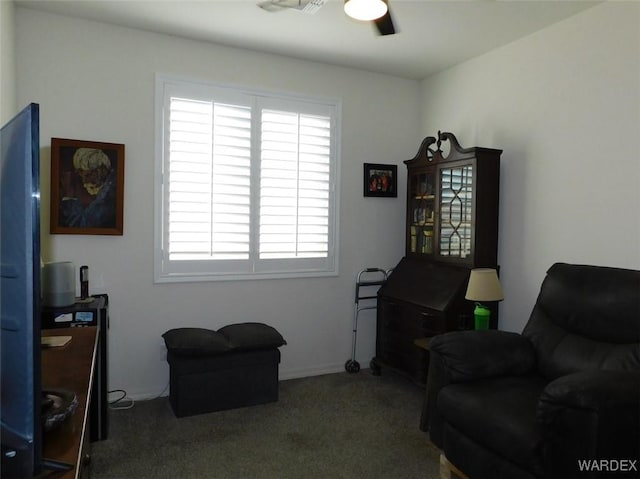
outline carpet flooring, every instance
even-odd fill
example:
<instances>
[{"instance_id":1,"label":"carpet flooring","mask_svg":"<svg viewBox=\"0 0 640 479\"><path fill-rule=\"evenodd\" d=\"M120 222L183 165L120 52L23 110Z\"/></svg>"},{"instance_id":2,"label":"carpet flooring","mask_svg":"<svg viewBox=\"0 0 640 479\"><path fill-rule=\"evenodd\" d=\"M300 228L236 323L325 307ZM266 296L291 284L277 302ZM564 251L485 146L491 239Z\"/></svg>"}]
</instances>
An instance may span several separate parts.
<instances>
[{"instance_id":1,"label":"carpet flooring","mask_svg":"<svg viewBox=\"0 0 640 479\"><path fill-rule=\"evenodd\" d=\"M437 479L439 451L429 442L427 434L418 429L424 391L405 379L390 372L374 377L367 369L355 374L341 373L282 381L279 385L279 402L176 419L166 397L136 403L132 409L110 411L109 438L92 444L91 479L102 479L191 478L238 479Z\"/></svg>"}]
</instances>

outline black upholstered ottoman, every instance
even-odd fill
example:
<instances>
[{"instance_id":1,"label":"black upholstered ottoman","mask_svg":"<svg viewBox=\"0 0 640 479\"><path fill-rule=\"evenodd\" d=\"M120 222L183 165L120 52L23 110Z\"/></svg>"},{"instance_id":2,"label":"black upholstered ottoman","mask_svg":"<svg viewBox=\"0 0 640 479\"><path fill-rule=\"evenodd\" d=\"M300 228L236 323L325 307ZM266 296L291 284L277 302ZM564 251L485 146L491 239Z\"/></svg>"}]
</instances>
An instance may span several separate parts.
<instances>
[{"instance_id":1,"label":"black upholstered ottoman","mask_svg":"<svg viewBox=\"0 0 640 479\"><path fill-rule=\"evenodd\" d=\"M278 370L280 359L280 352L278 348L287 343L278 331L267 325L260 323L241 323L226 326L216 331L200 328L178 328L167 331L163 335L168 352L166 357L170 367L170 403L176 416L180 417L278 401Z\"/></svg>"}]
</instances>

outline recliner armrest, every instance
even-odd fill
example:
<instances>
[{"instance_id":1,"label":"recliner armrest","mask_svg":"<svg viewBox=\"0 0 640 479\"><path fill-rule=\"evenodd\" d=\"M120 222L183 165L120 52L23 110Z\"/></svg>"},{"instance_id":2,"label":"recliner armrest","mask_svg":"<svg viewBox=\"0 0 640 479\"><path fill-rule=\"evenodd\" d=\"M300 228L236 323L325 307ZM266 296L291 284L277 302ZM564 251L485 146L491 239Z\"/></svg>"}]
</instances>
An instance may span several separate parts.
<instances>
[{"instance_id":1,"label":"recliner armrest","mask_svg":"<svg viewBox=\"0 0 640 479\"><path fill-rule=\"evenodd\" d=\"M432 338L430 345L430 351L435 354L442 363L451 382L465 382L471 380L510 375L522 375L533 371L536 363L535 352L531 343L527 338L516 333L494 330L484 330L480 331L460 331L443 334Z\"/></svg>"},{"instance_id":2,"label":"recliner armrest","mask_svg":"<svg viewBox=\"0 0 640 479\"><path fill-rule=\"evenodd\" d=\"M506 375L522 375L534 371L536 362L534 350L529 340L518 334L494 330L484 331L459 331L442 334L432 338L429 345L430 355L428 378L426 412L423 416L422 427L429 430L430 438L438 447L442 447L444 422L437 410L437 398L440 390L450 384Z\"/></svg>"},{"instance_id":3,"label":"recliner armrest","mask_svg":"<svg viewBox=\"0 0 640 479\"><path fill-rule=\"evenodd\" d=\"M590 370L563 376L549 383L541 396L537 410L537 421L541 428L544 447L542 452L544 465L550 477L567 478L579 476L585 477L584 467L607 468L621 477L628 477L624 471L636 478L640 467L640 371Z\"/></svg>"}]
</instances>

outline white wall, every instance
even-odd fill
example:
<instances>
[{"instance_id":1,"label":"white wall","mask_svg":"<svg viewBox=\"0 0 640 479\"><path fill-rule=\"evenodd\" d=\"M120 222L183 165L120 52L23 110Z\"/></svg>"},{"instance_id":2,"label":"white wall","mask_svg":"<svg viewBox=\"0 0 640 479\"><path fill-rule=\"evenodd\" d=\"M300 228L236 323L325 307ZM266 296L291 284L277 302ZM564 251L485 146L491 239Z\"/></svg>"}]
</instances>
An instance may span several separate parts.
<instances>
[{"instance_id":1,"label":"white wall","mask_svg":"<svg viewBox=\"0 0 640 479\"><path fill-rule=\"evenodd\" d=\"M640 269L640 4L632 2L606 2L530 36L424 80L422 85L423 131L432 134L439 129L454 132L463 146L484 146L502 149L499 259L506 300L501 305L500 327L519 332L527 321L547 268L556 261L613 266Z\"/></svg>"},{"instance_id":2,"label":"white wall","mask_svg":"<svg viewBox=\"0 0 640 479\"><path fill-rule=\"evenodd\" d=\"M15 46L14 35L15 11L13 2L0 1L0 125L4 125L9 120L17 113L17 108L15 86L16 69L15 66Z\"/></svg>"},{"instance_id":3,"label":"white wall","mask_svg":"<svg viewBox=\"0 0 640 479\"><path fill-rule=\"evenodd\" d=\"M216 328L233 321L263 321L277 327L290 343L282 349L281 378L340 370L350 354L354 280L358 270L368 266L392 267L402 255L406 173L401 161L413 157L423 137L441 129L455 132L462 145L503 148L499 255L506 298L501 308L501 328L519 331L527 319L546 269L555 261L563 261L640 268L640 143L640 65L639 4L612 2L597 6L537 33L418 83L398 78L207 44L16 8L17 106L34 101L41 104L43 256L47 260L72 260L76 265L89 264L92 292L106 292L111 296L110 361L110 388L123 388L137 398L161 393L169 381L160 334L169 328L186 325ZM336 278L165 285L152 284L153 182L153 85L155 72L295 93L343 98L343 123L340 276ZM117 142L126 144L125 236L119 237L48 235L49 149L51 137ZM396 199L362 198L362 162L398 163L400 193ZM366 366L374 351L373 316L366 311L361 317L358 360ZM5 19L3 9L1 47L5 59Z\"/></svg>"},{"instance_id":4,"label":"white wall","mask_svg":"<svg viewBox=\"0 0 640 479\"><path fill-rule=\"evenodd\" d=\"M421 139L419 133L419 82L203 43L16 8L16 36L18 92L19 103L40 103L42 155L42 208L43 254L45 261L72 260L76 266L90 265L90 292L107 292L111 301L109 389L122 388L135 398L161 394L169 379L161 333L173 327L188 326L217 328L232 322L261 321L276 327L289 343L282 348L281 379L341 370L351 353L354 283L357 272L367 266L393 267L402 256L406 173L402 161L412 157ZM211 81L343 99L343 116L340 227L340 276L335 278L176 284L153 284L153 253L154 75L157 71ZM49 235L49 161L51 136L126 144L124 237ZM362 198L363 162L399 164L399 193L396 199ZM374 316L362 314L358 357L365 368L374 353Z\"/></svg>"}]
</instances>

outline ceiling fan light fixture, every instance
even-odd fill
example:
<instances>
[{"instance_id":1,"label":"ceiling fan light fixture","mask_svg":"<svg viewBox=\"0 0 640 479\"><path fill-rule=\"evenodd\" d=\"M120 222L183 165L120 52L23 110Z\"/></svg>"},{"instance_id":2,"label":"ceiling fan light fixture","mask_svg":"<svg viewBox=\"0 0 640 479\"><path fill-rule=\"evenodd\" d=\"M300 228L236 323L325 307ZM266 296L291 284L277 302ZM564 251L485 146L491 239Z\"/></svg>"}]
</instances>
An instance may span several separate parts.
<instances>
[{"instance_id":1,"label":"ceiling fan light fixture","mask_svg":"<svg viewBox=\"0 0 640 479\"><path fill-rule=\"evenodd\" d=\"M388 10L387 3L383 0L345 0L344 7L345 12L348 16L357 20L366 21L376 20L386 14Z\"/></svg>"}]
</instances>

